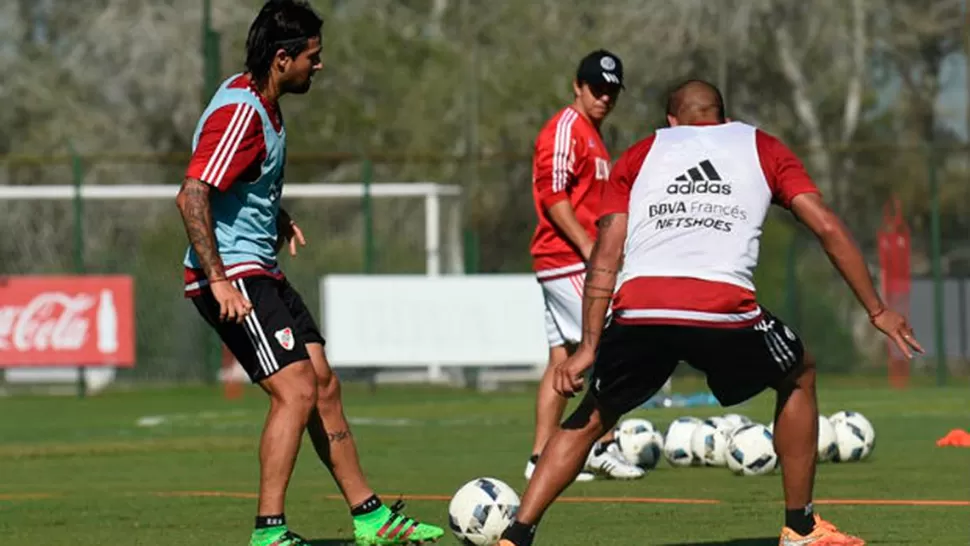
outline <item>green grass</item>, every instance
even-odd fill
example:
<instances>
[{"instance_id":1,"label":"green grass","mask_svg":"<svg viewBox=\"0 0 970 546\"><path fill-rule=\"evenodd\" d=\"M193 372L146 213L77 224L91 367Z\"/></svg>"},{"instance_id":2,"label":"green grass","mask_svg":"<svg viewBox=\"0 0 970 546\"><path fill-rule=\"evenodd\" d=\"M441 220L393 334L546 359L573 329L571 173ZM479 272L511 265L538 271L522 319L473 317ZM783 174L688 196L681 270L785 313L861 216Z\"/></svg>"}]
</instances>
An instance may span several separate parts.
<instances>
[{"instance_id":1,"label":"green grass","mask_svg":"<svg viewBox=\"0 0 970 546\"><path fill-rule=\"evenodd\" d=\"M255 491L257 470L256 447L265 407L263 396L251 388L242 400L225 401L217 389L177 389L110 393L86 399L23 396L0 400L0 531L8 544L135 545L244 544L248 539L256 502L250 498L179 496L172 492L203 491L251 494ZM467 480L487 475L505 480L521 492L525 484L521 473L532 442L532 388L486 394L426 387L384 387L374 395L357 385L344 386L347 411L354 422L363 465L373 486L391 502L399 495L449 495ZM693 505L576 502L555 504L539 529L536 545L776 545L782 512L779 474L741 479L722 468L675 469L663 463L643 480L625 483L602 481L570 486L568 497L638 497L715 499L719 504ZM970 500L970 449L938 448L934 442L952 428L970 428L966 388L915 388L899 392L876 386L845 383L830 385L823 377L820 395L821 411L827 415L841 409L856 409L869 417L878 432L874 455L863 463L820 465L816 499ZM820 505L817 509L828 519L878 545L968 544L970 506ZM287 513L293 529L324 544L339 544L350 535L348 509L333 497L338 491L306 442L291 485ZM447 521L445 501L409 500L409 514L443 525ZM720 407L635 412L664 428L676 416L724 414ZM735 409L763 423L769 418L773 401L768 393ZM138 426L139 418L161 416L153 426Z\"/></svg>"}]
</instances>

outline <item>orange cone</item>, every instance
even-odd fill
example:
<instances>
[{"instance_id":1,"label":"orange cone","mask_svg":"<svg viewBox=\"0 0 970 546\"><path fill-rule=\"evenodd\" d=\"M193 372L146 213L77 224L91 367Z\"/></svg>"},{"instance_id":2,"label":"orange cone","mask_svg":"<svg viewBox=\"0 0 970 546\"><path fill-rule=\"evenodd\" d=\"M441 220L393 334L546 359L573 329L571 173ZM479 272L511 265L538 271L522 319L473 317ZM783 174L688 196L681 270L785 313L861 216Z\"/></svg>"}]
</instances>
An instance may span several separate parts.
<instances>
[{"instance_id":1,"label":"orange cone","mask_svg":"<svg viewBox=\"0 0 970 546\"><path fill-rule=\"evenodd\" d=\"M970 447L970 432L960 429L954 429L937 441L936 445L939 447L951 446L958 447Z\"/></svg>"}]
</instances>

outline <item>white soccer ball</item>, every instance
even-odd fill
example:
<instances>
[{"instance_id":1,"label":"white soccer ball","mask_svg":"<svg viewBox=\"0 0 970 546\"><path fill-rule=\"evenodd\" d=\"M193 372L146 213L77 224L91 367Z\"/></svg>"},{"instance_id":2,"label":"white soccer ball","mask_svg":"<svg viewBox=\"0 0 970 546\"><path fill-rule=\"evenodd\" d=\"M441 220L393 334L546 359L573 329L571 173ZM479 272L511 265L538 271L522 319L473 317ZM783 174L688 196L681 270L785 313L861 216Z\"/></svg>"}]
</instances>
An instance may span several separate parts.
<instances>
[{"instance_id":1,"label":"white soccer ball","mask_svg":"<svg viewBox=\"0 0 970 546\"><path fill-rule=\"evenodd\" d=\"M835 430L827 417L819 414L818 435L818 440L817 444L818 454L817 460L820 462L827 462L832 460L836 455L838 448Z\"/></svg>"},{"instance_id":2,"label":"white soccer ball","mask_svg":"<svg viewBox=\"0 0 970 546\"><path fill-rule=\"evenodd\" d=\"M701 465L710 466L726 466L725 458L728 442L734 429L724 423L721 427L716 426L709 418L695 427L692 433L691 442L691 450L695 459L699 460Z\"/></svg>"},{"instance_id":3,"label":"white soccer ball","mask_svg":"<svg viewBox=\"0 0 970 546\"><path fill-rule=\"evenodd\" d=\"M728 442L726 459L727 465L735 474L748 476L768 474L775 470L778 463L778 459L773 447L773 438L767 427L760 424L752 423L741 427L735 431Z\"/></svg>"},{"instance_id":4,"label":"white soccer ball","mask_svg":"<svg viewBox=\"0 0 970 546\"><path fill-rule=\"evenodd\" d=\"M829 418L833 425L836 435L838 447L838 452L833 460L840 462L858 461L867 458L874 448L875 436L875 431L869 420L860 413L852 411L841 411L834 414Z\"/></svg>"},{"instance_id":5,"label":"white soccer ball","mask_svg":"<svg viewBox=\"0 0 970 546\"><path fill-rule=\"evenodd\" d=\"M460 542L468 546L492 546L498 543L503 532L512 523L520 503L519 496L511 487L502 481L494 478L485 477L473 480L462 486L453 496L449 505L449 526Z\"/></svg>"},{"instance_id":6,"label":"white soccer ball","mask_svg":"<svg viewBox=\"0 0 970 546\"><path fill-rule=\"evenodd\" d=\"M754 423L751 419L741 414L731 413L723 416L722 418L725 423L724 427L728 427L732 431L745 425Z\"/></svg>"},{"instance_id":7,"label":"white soccer ball","mask_svg":"<svg viewBox=\"0 0 970 546\"><path fill-rule=\"evenodd\" d=\"M656 430L655 426L647 419L637 418L630 418L622 421L616 428L616 432L622 434L639 433L652 432Z\"/></svg>"},{"instance_id":8,"label":"white soccer ball","mask_svg":"<svg viewBox=\"0 0 970 546\"><path fill-rule=\"evenodd\" d=\"M712 424L715 428L719 428L728 427L729 423L725 418L718 416L713 416L705 418L701 422L706 422Z\"/></svg>"},{"instance_id":9,"label":"white soccer ball","mask_svg":"<svg viewBox=\"0 0 970 546\"><path fill-rule=\"evenodd\" d=\"M691 438L694 430L702 421L694 417L681 417L672 422L668 428L665 438L663 450L665 457L672 466L683 467L699 465L699 461L694 458L691 447Z\"/></svg>"},{"instance_id":10,"label":"white soccer ball","mask_svg":"<svg viewBox=\"0 0 970 546\"><path fill-rule=\"evenodd\" d=\"M656 467L661 457L664 444L663 435L655 430L653 424L643 419L629 419L622 422L616 431L616 438L623 456L629 462L646 469L651 469Z\"/></svg>"},{"instance_id":11,"label":"white soccer ball","mask_svg":"<svg viewBox=\"0 0 970 546\"><path fill-rule=\"evenodd\" d=\"M865 438L867 448L863 456L863 460L870 455L874 447L876 436L875 429L869 420L862 414L858 412L845 410L835 413L829 418L833 425L837 422L845 420L855 425L858 429L862 431Z\"/></svg>"}]
</instances>

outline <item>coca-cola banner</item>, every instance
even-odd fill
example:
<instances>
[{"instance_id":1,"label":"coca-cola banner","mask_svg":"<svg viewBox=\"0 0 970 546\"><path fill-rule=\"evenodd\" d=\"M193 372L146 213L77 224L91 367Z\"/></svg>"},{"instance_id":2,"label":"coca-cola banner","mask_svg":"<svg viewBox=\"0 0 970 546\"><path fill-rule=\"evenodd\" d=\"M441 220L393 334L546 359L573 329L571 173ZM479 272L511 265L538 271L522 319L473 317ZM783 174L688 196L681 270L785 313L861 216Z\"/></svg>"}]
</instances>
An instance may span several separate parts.
<instances>
[{"instance_id":1,"label":"coca-cola banner","mask_svg":"<svg viewBox=\"0 0 970 546\"><path fill-rule=\"evenodd\" d=\"M0 277L0 367L39 366L133 366L135 350L133 288L131 276L16 276L12 277Z\"/></svg>"}]
</instances>

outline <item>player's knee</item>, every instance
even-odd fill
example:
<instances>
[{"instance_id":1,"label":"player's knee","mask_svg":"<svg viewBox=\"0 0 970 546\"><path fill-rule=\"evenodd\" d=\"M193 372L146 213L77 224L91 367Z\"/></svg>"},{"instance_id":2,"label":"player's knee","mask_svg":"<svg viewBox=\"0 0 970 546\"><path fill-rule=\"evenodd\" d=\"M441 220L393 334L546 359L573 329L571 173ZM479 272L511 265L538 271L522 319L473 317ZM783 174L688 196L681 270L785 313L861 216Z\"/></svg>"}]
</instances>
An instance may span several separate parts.
<instances>
[{"instance_id":1,"label":"player's knee","mask_svg":"<svg viewBox=\"0 0 970 546\"><path fill-rule=\"evenodd\" d=\"M275 402L291 408L310 411L316 403L317 397L316 378L308 360L304 366L302 362L291 365L291 373L286 374L284 381L280 381L273 390L272 395ZM284 380L283 371L278 376Z\"/></svg>"},{"instance_id":2,"label":"player's knee","mask_svg":"<svg viewBox=\"0 0 970 546\"><path fill-rule=\"evenodd\" d=\"M611 416L608 412L604 412L595 402L591 397L587 396L577 408L562 424L563 429L583 430L598 438L600 436L616 422L616 418Z\"/></svg>"},{"instance_id":3,"label":"player's knee","mask_svg":"<svg viewBox=\"0 0 970 546\"><path fill-rule=\"evenodd\" d=\"M340 402L340 393L341 389L339 380L333 372L317 377L317 404L330 406Z\"/></svg>"},{"instance_id":4,"label":"player's knee","mask_svg":"<svg viewBox=\"0 0 970 546\"><path fill-rule=\"evenodd\" d=\"M801 365L796 369L783 381L778 389L779 393L783 394L798 389L810 392L814 391L816 386L816 365L814 357L810 354L806 352L803 357Z\"/></svg>"}]
</instances>

